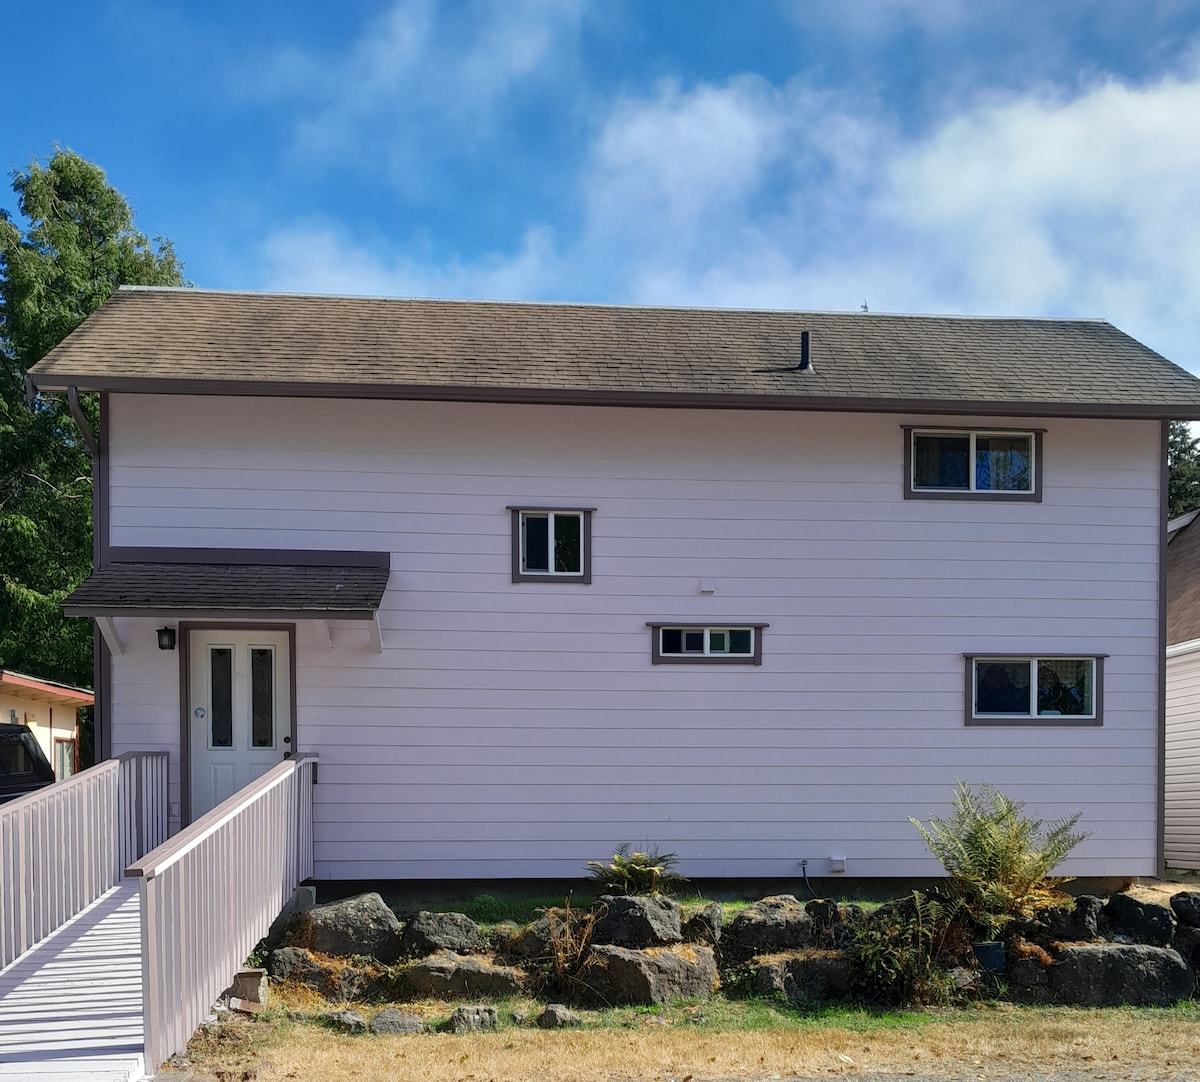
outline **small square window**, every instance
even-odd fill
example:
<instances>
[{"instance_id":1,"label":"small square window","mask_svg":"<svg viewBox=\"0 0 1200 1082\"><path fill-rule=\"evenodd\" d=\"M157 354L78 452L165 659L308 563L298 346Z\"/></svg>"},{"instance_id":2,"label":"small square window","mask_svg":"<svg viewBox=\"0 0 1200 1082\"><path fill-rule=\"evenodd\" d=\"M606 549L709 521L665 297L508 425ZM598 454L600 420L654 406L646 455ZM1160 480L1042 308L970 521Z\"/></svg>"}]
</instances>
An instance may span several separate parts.
<instances>
[{"instance_id":1,"label":"small square window","mask_svg":"<svg viewBox=\"0 0 1200 1082\"><path fill-rule=\"evenodd\" d=\"M1100 711L1103 656L1080 657L1044 656L968 656L967 724L994 724L1101 725Z\"/></svg>"},{"instance_id":2,"label":"small square window","mask_svg":"<svg viewBox=\"0 0 1200 1082\"><path fill-rule=\"evenodd\" d=\"M509 507L512 518L512 582L560 582L591 583L591 514L594 509L576 508L531 508Z\"/></svg>"},{"instance_id":3,"label":"small square window","mask_svg":"<svg viewBox=\"0 0 1200 1082\"><path fill-rule=\"evenodd\" d=\"M652 636L652 664L727 664L762 665L761 631L769 625L762 623L749 623L738 626L713 626L689 624L648 623Z\"/></svg>"},{"instance_id":4,"label":"small square window","mask_svg":"<svg viewBox=\"0 0 1200 1082\"><path fill-rule=\"evenodd\" d=\"M976 498L980 499L1040 501L1041 431L1033 430L1023 432L921 429L905 426L905 498L948 499Z\"/></svg>"}]
</instances>

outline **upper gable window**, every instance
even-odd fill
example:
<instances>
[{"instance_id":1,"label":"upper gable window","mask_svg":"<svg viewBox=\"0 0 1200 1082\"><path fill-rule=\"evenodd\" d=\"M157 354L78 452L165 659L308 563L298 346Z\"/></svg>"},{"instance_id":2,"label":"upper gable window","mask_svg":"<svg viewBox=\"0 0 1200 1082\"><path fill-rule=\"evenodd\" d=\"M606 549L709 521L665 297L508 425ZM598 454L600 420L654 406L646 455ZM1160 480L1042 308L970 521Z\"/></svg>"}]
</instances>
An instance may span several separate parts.
<instances>
[{"instance_id":1,"label":"upper gable window","mask_svg":"<svg viewBox=\"0 0 1200 1082\"><path fill-rule=\"evenodd\" d=\"M951 429L926 429L905 427L905 446L906 498L1019 500L1040 501L1041 431L1006 431Z\"/></svg>"},{"instance_id":2,"label":"upper gable window","mask_svg":"<svg viewBox=\"0 0 1200 1082\"><path fill-rule=\"evenodd\" d=\"M509 507L512 517L512 582L534 581L591 583L591 516L593 508L557 508Z\"/></svg>"}]
</instances>

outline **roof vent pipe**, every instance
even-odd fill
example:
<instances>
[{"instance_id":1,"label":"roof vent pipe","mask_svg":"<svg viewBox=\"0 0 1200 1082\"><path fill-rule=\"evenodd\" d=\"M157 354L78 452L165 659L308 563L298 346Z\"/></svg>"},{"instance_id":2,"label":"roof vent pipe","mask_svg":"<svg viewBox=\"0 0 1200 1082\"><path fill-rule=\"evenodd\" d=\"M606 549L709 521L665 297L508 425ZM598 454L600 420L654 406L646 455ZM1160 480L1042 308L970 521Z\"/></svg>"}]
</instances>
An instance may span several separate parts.
<instances>
[{"instance_id":1,"label":"roof vent pipe","mask_svg":"<svg viewBox=\"0 0 1200 1082\"><path fill-rule=\"evenodd\" d=\"M810 359L810 333L807 329L801 332L800 353L800 360L795 370L803 372L809 371L813 371Z\"/></svg>"}]
</instances>

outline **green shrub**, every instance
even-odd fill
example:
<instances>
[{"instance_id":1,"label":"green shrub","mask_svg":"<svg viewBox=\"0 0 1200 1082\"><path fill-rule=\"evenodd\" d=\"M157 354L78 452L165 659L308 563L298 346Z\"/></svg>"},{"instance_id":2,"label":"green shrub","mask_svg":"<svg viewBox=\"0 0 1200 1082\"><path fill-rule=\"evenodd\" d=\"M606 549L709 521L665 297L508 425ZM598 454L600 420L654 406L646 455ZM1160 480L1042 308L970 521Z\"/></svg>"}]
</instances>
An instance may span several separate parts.
<instances>
[{"instance_id":1,"label":"green shrub","mask_svg":"<svg viewBox=\"0 0 1200 1082\"><path fill-rule=\"evenodd\" d=\"M1024 816L1024 802L1011 800L987 783L974 788L960 781L957 785L951 817L945 820L933 816L927 827L915 818L910 819L949 874L951 892L990 939L998 936L1012 919L1059 905L1064 894L1056 888L1068 880L1049 876L1071 849L1090 835L1074 830L1082 812L1056 821L1043 831L1043 821Z\"/></svg>"},{"instance_id":2,"label":"green shrub","mask_svg":"<svg viewBox=\"0 0 1200 1082\"><path fill-rule=\"evenodd\" d=\"M961 905L957 900L931 897L914 890L910 899L880 907L857 931L848 952L851 986L861 999L892 1006L914 1003L944 1004L949 1001L952 984L943 964L955 964L966 946L961 927Z\"/></svg>"},{"instance_id":3,"label":"green shrub","mask_svg":"<svg viewBox=\"0 0 1200 1082\"><path fill-rule=\"evenodd\" d=\"M632 850L631 843L622 843L616 850L610 862L589 861L587 865L600 893L618 895L670 895L688 882L686 878L674 871L679 861L674 853L660 853L657 846L645 852Z\"/></svg>"}]
</instances>

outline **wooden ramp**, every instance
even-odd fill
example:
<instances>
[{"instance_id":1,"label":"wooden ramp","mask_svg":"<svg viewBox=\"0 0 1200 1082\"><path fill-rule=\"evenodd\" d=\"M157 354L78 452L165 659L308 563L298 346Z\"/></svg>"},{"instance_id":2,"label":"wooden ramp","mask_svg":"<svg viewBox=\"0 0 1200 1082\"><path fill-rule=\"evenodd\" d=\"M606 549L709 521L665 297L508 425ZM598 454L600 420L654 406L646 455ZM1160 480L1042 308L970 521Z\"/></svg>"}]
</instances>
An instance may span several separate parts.
<instances>
[{"instance_id":1,"label":"wooden ramp","mask_svg":"<svg viewBox=\"0 0 1200 1082\"><path fill-rule=\"evenodd\" d=\"M61 928L0 972L0 1082L55 1082L68 1079L95 1082L129 1082L144 1078L141 949L137 883L131 879L111 889Z\"/></svg>"}]
</instances>

